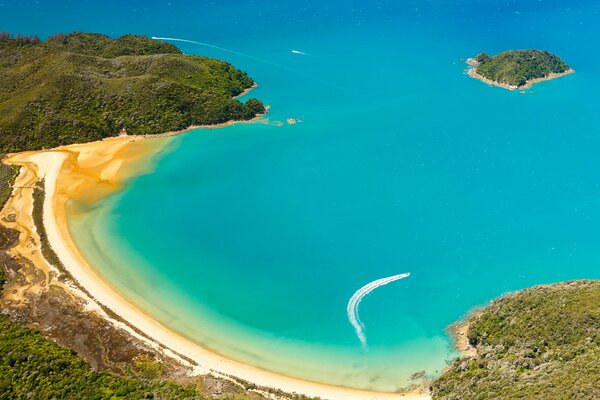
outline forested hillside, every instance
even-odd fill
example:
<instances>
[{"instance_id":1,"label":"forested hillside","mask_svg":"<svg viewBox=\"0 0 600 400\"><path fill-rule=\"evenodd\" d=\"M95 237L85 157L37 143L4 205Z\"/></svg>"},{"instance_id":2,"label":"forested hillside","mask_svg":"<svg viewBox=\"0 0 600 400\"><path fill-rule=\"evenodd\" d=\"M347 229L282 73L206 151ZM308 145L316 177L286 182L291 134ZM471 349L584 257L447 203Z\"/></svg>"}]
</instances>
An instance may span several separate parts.
<instances>
[{"instance_id":1,"label":"forested hillside","mask_svg":"<svg viewBox=\"0 0 600 400\"><path fill-rule=\"evenodd\" d=\"M536 287L512 294L497 300L472 318L468 332L469 343L477 348L477 356L457 359L451 366L432 386L434 400L457 400L480 399L508 400L521 399L539 400L574 399L588 400L600 398L600 281L577 281Z\"/></svg>"},{"instance_id":2,"label":"forested hillside","mask_svg":"<svg viewBox=\"0 0 600 400\"><path fill-rule=\"evenodd\" d=\"M477 63L476 72L480 75L495 82L512 86L519 87L526 85L530 80L548 77L551 74L559 74L567 72L570 68L561 58L547 51L535 50L509 50L490 57L486 52L482 52L473 59Z\"/></svg>"},{"instance_id":3,"label":"forested hillside","mask_svg":"<svg viewBox=\"0 0 600 400\"><path fill-rule=\"evenodd\" d=\"M87 33L75 33L67 35L58 34L43 42L34 37L12 37L7 34L0 34L0 153L47 148L67 144L97 140L124 132L131 134L154 134L184 129L193 125L209 125L235 120L248 120L265 111L263 104L254 98L244 103L232 98L253 86L254 82L248 75L225 62L204 57L183 55L175 46L140 36L128 35L115 39L99 34Z\"/></svg>"}]
</instances>

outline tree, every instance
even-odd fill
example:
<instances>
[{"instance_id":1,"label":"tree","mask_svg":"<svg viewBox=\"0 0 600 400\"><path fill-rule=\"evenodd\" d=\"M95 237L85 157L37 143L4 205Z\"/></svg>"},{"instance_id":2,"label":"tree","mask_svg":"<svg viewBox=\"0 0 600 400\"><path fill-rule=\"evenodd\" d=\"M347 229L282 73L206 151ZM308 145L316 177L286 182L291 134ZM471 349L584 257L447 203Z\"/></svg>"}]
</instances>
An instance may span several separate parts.
<instances>
[{"instance_id":1,"label":"tree","mask_svg":"<svg viewBox=\"0 0 600 400\"><path fill-rule=\"evenodd\" d=\"M246 106L252 110L257 114L264 114L266 113L266 109L263 103L259 100L255 98L251 98L246 101Z\"/></svg>"}]
</instances>

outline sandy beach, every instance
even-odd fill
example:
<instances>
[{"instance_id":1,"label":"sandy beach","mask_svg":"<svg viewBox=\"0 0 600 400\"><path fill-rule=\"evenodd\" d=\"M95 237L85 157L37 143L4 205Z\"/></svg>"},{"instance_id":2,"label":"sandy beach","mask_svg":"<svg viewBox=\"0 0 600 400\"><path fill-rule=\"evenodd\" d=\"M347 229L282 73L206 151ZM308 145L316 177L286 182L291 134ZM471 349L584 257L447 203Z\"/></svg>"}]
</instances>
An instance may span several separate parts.
<instances>
[{"instance_id":1,"label":"sandy beach","mask_svg":"<svg viewBox=\"0 0 600 400\"><path fill-rule=\"evenodd\" d=\"M71 238L67 223L68 207L70 199L93 201L119 189L127 177L151 171L153 156L168 146L169 138L150 139L134 136L121 136L97 142L66 146L51 150L19 153L8 156L6 162L23 166L21 175L25 175L45 180L44 223L50 245L73 278L100 304L108 308L133 327L145 334L149 340L168 350L169 355L178 354L193 362L197 374L213 373L233 376L264 387L332 400L375 400L398 399L413 400L430 398L429 394L416 392L399 394L364 391L313 383L273 373L222 357L203 348L178 335L148 316L125 299L96 274L92 266L84 259ZM23 224L32 224L31 219L23 219ZM30 213L32 208L24 203L25 210ZM36 229L31 226L23 228Z\"/></svg>"},{"instance_id":2,"label":"sandy beach","mask_svg":"<svg viewBox=\"0 0 600 400\"><path fill-rule=\"evenodd\" d=\"M476 68L479 63L474 60L470 58L466 61L469 66L467 73L470 77L477 79L486 83L490 85L497 86L505 89L512 90L522 90L529 89L536 83L555 79L571 74L576 70L570 69L562 73L552 73L545 77L529 80L526 84L522 86L510 85L494 81L487 78L477 73Z\"/></svg>"}]
</instances>

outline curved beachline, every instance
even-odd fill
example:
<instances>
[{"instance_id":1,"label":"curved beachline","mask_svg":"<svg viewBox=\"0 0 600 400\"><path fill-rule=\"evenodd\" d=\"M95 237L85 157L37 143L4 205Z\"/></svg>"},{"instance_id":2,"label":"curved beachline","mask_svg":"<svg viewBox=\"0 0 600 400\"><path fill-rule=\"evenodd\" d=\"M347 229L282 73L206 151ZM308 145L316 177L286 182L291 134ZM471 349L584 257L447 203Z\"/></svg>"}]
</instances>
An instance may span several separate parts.
<instances>
[{"instance_id":1,"label":"curved beachline","mask_svg":"<svg viewBox=\"0 0 600 400\"><path fill-rule=\"evenodd\" d=\"M45 178L44 225L50 245L73 278L100 304L108 308L133 327L144 333L155 345L159 345L196 363L195 372L199 374L213 373L229 375L251 382L257 385L281 390L285 392L333 400L391 400L395 399L416 400L431 399L428 394L416 392L404 393L375 392L321 384L285 376L229 359L207 350L170 330L130 303L100 277L82 255L72 239L68 228L66 208L74 190L81 190L81 179L74 170L74 165L83 165L97 174L93 183L101 186L107 184L113 191L120 181L117 177L131 156L131 144L140 142L143 137L128 137L112 138L97 142L67 146L51 150L13 154L7 161L35 169L39 178ZM144 159L143 154L138 154L133 158ZM147 148L147 154L156 151ZM90 171L85 172L88 180ZM75 174L75 178L68 176Z\"/></svg>"}]
</instances>

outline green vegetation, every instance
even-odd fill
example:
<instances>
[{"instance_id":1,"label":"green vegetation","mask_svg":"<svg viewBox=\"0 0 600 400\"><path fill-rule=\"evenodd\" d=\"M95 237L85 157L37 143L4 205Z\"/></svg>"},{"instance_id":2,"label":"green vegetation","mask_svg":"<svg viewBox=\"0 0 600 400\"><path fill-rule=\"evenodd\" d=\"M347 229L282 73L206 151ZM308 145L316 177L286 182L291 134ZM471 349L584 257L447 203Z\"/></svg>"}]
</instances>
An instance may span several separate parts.
<instances>
[{"instance_id":1,"label":"green vegetation","mask_svg":"<svg viewBox=\"0 0 600 400\"><path fill-rule=\"evenodd\" d=\"M43 205L45 197L45 182L43 178L42 180L38 182L34 189L32 194L33 200L32 218L40 239L40 245L43 257L52 265L56 268L70 280L75 281L69 272L65 267L60 260L60 259L51 246L46 234L45 226L43 221L44 213Z\"/></svg>"},{"instance_id":2,"label":"green vegetation","mask_svg":"<svg viewBox=\"0 0 600 400\"><path fill-rule=\"evenodd\" d=\"M39 332L31 329L4 316L0 316L0 398L9 399L132 399L165 398L171 399L200 398L194 387L183 387L173 383L121 377L107 372L95 372L72 352L43 337Z\"/></svg>"},{"instance_id":3,"label":"green vegetation","mask_svg":"<svg viewBox=\"0 0 600 400\"><path fill-rule=\"evenodd\" d=\"M14 321L9 317L0 313L0 399L33 399L37 400L56 399L192 399L203 400L207 399L194 384L182 385L161 378L165 365L146 354L138 355L127 369L127 377L108 372L93 371L84 361L73 352L44 337L42 333L28 327L23 323ZM13 230L0 225L0 246L2 262L0 266L0 296L5 280L5 269L7 257L3 251L12 247L18 238L8 234ZM17 170L0 163L0 193L11 193ZM43 184L35 190L35 201L40 211L43 200ZM243 394L232 394L221 397L226 400L249 400L253 398ZM42 218L39 211L37 218ZM5 204L1 202L0 208Z\"/></svg>"},{"instance_id":4,"label":"green vegetation","mask_svg":"<svg viewBox=\"0 0 600 400\"><path fill-rule=\"evenodd\" d=\"M2 293L2 289L5 282L5 274L4 267L0 268L0 294ZM0 315L0 318L2 318L4 317Z\"/></svg>"},{"instance_id":5,"label":"green vegetation","mask_svg":"<svg viewBox=\"0 0 600 400\"><path fill-rule=\"evenodd\" d=\"M0 162L0 209L2 209L9 198L12 192L13 185L19 170L17 167L7 165ZM6 248L11 240L4 237L4 233L0 231L0 251ZM0 267L0 295L2 292L2 288L5 282L5 274L4 267ZM0 255L0 261L2 258Z\"/></svg>"},{"instance_id":6,"label":"green vegetation","mask_svg":"<svg viewBox=\"0 0 600 400\"><path fill-rule=\"evenodd\" d=\"M98 140L126 131L130 134L155 134L184 129L193 125L209 125L235 120L248 120L266 111L260 100L250 99L245 104L232 98L253 86L254 82L245 73L222 61L203 57L183 55L175 46L140 36L128 35L115 39L99 34L75 33L67 35L58 34L43 42L34 37L13 37L0 33L0 153L56 147L60 145Z\"/></svg>"},{"instance_id":7,"label":"green vegetation","mask_svg":"<svg viewBox=\"0 0 600 400\"><path fill-rule=\"evenodd\" d=\"M476 64L476 71L479 75L498 83L516 87L521 87L527 84L527 82L534 79L547 77L551 74L558 74L567 72L570 68L561 58L547 51L533 50L510 50L498 54L494 56L490 56L485 52L478 55L474 58Z\"/></svg>"},{"instance_id":8,"label":"green vegetation","mask_svg":"<svg viewBox=\"0 0 600 400\"><path fill-rule=\"evenodd\" d=\"M153 365L146 359L140 359L140 363L133 366L132 377L122 377L106 372L95 372L82 360L72 352L43 337L41 333L0 314L0 399L140 399L157 398L180 399L201 399L194 387L186 387L169 382L143 378L147 376L156 377L146 371L157 371L161 366ZM1 192L11 192L15 174L3 170L9 166L1 164L2 175L0 181ZM0 267L0 295L5 277L4 267ZM13 175L11 179L4 178Z\"/></svg>"},{"instance_id":9,"label":"green vegetation","mask_svg":"<svg viewBox=\"0 0 600 400\"><path fill-rule=\"evenodd\" d=\"M10 196L12 192L12 188L19 171L18 167L11 165L11 166L4 164L0 162L0 209L2 208Z\"/></svg>"},{"instance_id":10,"label":"green vegetation","mask_svg":"<svg viewBox=\"0 0 600 400\"><path fill-rule=\"evenodd\" d=\"M26 327L23 323L14 322L8 317L0 314L0 399L140 399L157 398L180 399L201 399L194 387L186 387L170 382L151 379L145 377L156 377L146 371L156 371L160 368L159 364L152 366L149 360L140 361L140 365L134 365L131 377L122 377L106 372L95 372L82 360L72 352L43 337L40 332ZM0 295L4 281L4 268L0 268Z\"/></svg>"},{"instance_id":11,"label":"green vegetation","mask_svg":"<svg viewBox=\"0 0 600 400\"><path fill-rule=\"evenodd\" d=\"M559 284L535 287L498 299L471 320L468 335L469 342L477 348L477 357L456 359L450 369L432 384L433 399L441 400L476 399L549 399L596 399L600 398L600 313L600 281L578 281Z\"/></svg>"},{"instance_id":12,"label":"green vegetation","mask_svg":"<svg viewBox=\"0 0 600 400\"><path fill-rule=\"evenodd\" d=\"M256 113L257 114L264 114L266 111L265 107L261 101L254 98L250 99L246 101L246 106Z\"/></svg>"}]
</instances>

